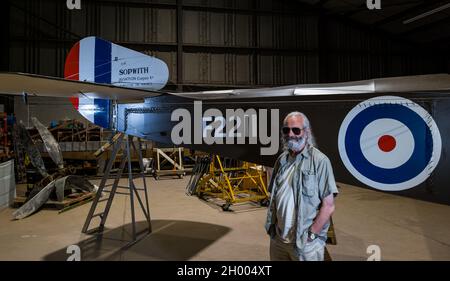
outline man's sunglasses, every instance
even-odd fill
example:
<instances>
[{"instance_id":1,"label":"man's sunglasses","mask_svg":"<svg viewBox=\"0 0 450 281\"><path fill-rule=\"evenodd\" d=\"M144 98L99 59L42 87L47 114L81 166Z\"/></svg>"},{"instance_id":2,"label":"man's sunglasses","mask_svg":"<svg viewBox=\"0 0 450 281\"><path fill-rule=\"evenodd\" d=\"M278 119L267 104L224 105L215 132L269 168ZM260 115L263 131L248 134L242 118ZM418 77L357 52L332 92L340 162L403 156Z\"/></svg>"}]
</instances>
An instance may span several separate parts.
<instances>
[{"instance_id":1,"label":"man's sunglasses","mask_svg":"<svg viewBox=\"0 0 450 281\"><path fill-rule=\"evenodd\" d=\"M287 127L283 127L282 129L282 133L286 135L288 135L291 130L292 130L292 132L296 135L300 135L303 129L296 127L291 127L293 128Z\"/></svg>"}]
</instances>

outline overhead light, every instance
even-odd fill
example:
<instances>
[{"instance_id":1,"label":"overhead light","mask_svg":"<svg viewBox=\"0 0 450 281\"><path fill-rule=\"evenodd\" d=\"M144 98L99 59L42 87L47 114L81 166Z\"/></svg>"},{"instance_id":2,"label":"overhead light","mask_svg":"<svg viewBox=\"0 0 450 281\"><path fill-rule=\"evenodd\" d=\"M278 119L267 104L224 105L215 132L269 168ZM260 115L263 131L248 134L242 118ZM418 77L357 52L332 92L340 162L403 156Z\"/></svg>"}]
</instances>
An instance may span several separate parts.
<instances>
[{"instance_id":1,"label":"overhead light","mask_svg":"<svg viewBox=\"0 0 450 281\"><path fill-rule=\"evenodd\" d=\"M450 8L450 3L448 3L444 5L436 8L427 12L421 14L407 20L405 20L404 19L403 24L406 24L405 25L416 21L423 18L439 12L448 8Z\"/></svg>"},{"instance_id":2,"label":"overhead light","mask_svg":"<svg viewBox=\"0 0 450 281\"><path fill-rule=\"evenodd\" d=\"M229 95L233 94L234 90L215 90L211 91L203 91L203 93L208 94L231 94Z\"/></svg>"},{"instance_id":3,"label":"overhead light","mask_svg":"<svg viewBox=\"0 0 450 281\"><path fill-rule=\"evenodd\" d=\"M322 95L345 94L352 94L367 93L371 93L375 92L375 85L373 82L366 83L354 85L340 86L320 87L313 87L295 88L293 95L302 95L306 96L311 95ZM355 84L357 83L352 83Z\"/></svg>"}]
</instances>

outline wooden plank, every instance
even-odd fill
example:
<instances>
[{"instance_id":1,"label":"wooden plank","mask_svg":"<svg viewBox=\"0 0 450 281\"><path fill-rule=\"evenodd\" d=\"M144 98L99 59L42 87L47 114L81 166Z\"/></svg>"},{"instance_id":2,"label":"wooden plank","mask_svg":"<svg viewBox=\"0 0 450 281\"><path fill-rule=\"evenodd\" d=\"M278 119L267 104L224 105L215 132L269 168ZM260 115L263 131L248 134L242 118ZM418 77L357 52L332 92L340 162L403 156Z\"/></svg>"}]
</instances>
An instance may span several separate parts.
<instances>
[{"instance_id":1,"label":"wooden plank","mask_svg":"<svg viewBox=\"0 0 450 281\"><path fill-rule=\"evenodd\" d=\"M112 139L111 141L105 144L96 151L93 155L96 157L98 157L116 142L123 134L124 133L117 133Z\"/></svg>"},{"instance_id":2,"label":"wooden plank","mask_svg":"<svg viewBox=\"0 0 450 281\"><path fill-rule=\"evenodd\" d=\"M81 193L77 196L73 198L67 198L67 197L61 202L52 200L48 200L42 207L47 209L56 209L60 210L79 203L85 201L90 200L95 196L95 192L91 192L87 193ZM26 197L20 196L19 196L15 198L13 203L13 207L18 208L24 204L26 200Z\"/></svg>"},{"instance_id":3,"label":"wooden plank","mask_svg":"<svg viewBox=\"0 0 450 281\"><path fill-rule=\"evenodd\" d=\"M98 158L94 156L92 152L84 151L67 151L62 153L64 159L79 160L95 160ZM48 153L47 152L43 152L42 154L41 152L42 157L50 157Z\"/></svg>"},{"instance_id":4,"label":"wooden plank","mask_svg":"<svg viewBox=\"0 0 450 281\"><path fill-rule=\"evenodd\" d=\"M61 213L72 209L85 204L92 201L94 198L94 196L91 196L87 198L78 202L68 205L70 206L64 207L65 208L59 210L58 213L59 214Z\"/></svg>"}]
</instances>

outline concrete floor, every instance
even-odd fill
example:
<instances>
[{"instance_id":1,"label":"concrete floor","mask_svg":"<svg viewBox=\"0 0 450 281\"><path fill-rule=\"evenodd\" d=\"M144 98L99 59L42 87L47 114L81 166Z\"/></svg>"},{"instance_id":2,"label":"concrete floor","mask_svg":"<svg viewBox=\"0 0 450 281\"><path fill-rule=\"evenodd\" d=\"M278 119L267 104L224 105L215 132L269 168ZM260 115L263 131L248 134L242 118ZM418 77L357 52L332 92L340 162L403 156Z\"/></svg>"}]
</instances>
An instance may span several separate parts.
<instances>
[{"instance_id":1,"label":"concrete floor","mask_svg":"<svg viewBox=\"0 0 450 281\"><path fill-rule=\"evenodd\" d=\"M263 229L267 209L254 205L233 206L234 212L223 212L217 205L184 195L188 178L182 179L163 178L157 182L149 177L148 181L153 233L132 246L124 248L130 229L128 225L130 221L129 198L121 195L116 198L107 222L107 230L102 239L79 233L89 210L90 203L60 214L52 210L42 210L32 216L20 221L10 221L12 209L4 209L0 211L0 260L65 260L70 256L66 252L69 245L78 245L81 249L81 255L83 260L268 260L269 240ZM391 195L345 185L341 185L334 221L338 244L327 246L333 260L366 260L370 256L366 249L371 245L378 245L382 260L450 260L450 206L435 204ZM137 216L140 228L144 227L144 217L139 209ZM142 187L142 181L137 180L137 185Z\"/></svg>"}]
</instances>

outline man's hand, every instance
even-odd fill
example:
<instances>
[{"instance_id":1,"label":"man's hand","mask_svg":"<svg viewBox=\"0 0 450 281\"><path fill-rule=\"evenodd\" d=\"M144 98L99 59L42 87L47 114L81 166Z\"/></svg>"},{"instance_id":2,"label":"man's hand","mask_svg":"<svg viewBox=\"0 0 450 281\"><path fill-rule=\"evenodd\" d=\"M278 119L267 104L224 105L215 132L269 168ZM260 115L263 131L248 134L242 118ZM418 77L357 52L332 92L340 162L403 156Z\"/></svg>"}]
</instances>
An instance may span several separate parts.
<instances>
[{"instance_id":1,"label":"man's hand","mask_svg":"<svg viewBox=\"0 0 450 281\"><path fill-rule=\"evenodd\" d=\"M319 209L319 213L314 221L314 222L310 229L313 233L318 234L320 233L324 226L329 220L335 209L334 200L334 195L330 194L322 200L322 205L320 211Z\"/></svg>"}]
</instances>

